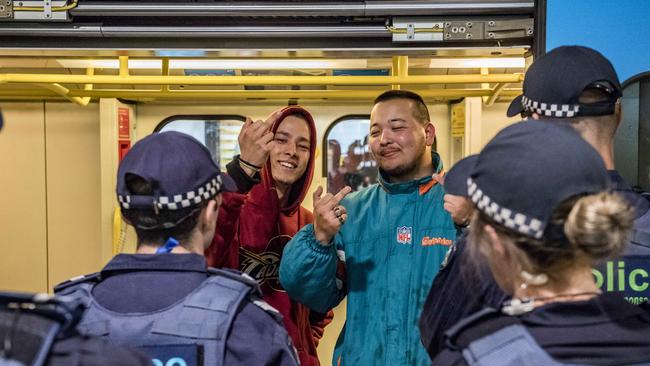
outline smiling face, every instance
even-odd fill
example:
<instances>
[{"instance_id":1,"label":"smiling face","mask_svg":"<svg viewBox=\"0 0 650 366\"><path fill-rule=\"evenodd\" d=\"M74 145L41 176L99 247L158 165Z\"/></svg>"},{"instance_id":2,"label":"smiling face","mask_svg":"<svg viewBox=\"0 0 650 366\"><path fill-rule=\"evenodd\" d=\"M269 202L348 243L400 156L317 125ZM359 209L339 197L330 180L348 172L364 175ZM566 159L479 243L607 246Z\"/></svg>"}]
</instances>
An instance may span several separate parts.
<instances>
[{"instance_id":1,"label":"smiling face","mask_svg":"<svg viewBox=\"0 0 650 366\"><path fill-rule=\"evenodd\" d=\"M426 146L432 143L435 136L435 131L432 124L426 120L425 125L416 119L413 113L413 101L406 99L393 99L376 103L372 110L369 142L370 148L379 166L388 176L397 180L413 179L419 172L420 167L425 159Z\"/></svg>"},{"instance_id":2,"label":"smiling face","mask_svg":"<svg viewBox=\"0 0 650 366\"><path fill-rule=\"evenodd\" d=\"M277 187L281 189L290 186L301 178L305 172L309 162L311 142L310 139L310 130L307 121L298 115L290 115L283 120L278 127L274 137L275 144L270 153L271 169L273 178Z\"/></svg>"}]
</instances>

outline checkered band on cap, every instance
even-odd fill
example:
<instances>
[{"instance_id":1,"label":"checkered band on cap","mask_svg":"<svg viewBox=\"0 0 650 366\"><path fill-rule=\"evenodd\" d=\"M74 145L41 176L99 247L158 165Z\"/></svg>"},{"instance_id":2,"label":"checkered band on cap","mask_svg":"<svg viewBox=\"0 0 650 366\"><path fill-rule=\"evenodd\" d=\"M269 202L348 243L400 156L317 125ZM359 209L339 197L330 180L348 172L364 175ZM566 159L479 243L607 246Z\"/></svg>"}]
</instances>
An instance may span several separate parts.
<instances>
[{"instance_id":1,"label":"checkered band on cap","mask_svg":"<svg viewBox=\"0 0 650 366\"><path fill-rule=\"evenodd\" d=\"M525 110L533 112L538 114L541 116L561 118L570 118L576 116L580 109L580 105L558 104L553 104L534 101L530 99L523 95L522 100L522 104Z\"/></svg>"},{"instance_id":2,"label":"checkered band on cap","mask_svg":"<svg viewBox=\"0 0 650 366\"><path fill-rule=\"evenodd\" d=\"M535 219L501 206L484 193L471 178L468 178L468 192L471 199L476 205L479 210L484 213L497 223L520 233L538 239L543 236L542 221Z\"/></svg>"},{"instance_id":3,"label":"checkered band on cap","mask_svg":"<svg viewBox=\"0 0 650 366\"><path fill-rule=\"evenodd\" d=\"M160 196L155 200L153 201L154 209L178 210L196 205L217 195L221 190L223 184L221 176L217 176L196 190L185 193L172 196ZM132 201L131 196L125 195L127 196L118 195L118 200L122 208L127 209L134 208L130 206Z\"/></svg>"}]
</instances>

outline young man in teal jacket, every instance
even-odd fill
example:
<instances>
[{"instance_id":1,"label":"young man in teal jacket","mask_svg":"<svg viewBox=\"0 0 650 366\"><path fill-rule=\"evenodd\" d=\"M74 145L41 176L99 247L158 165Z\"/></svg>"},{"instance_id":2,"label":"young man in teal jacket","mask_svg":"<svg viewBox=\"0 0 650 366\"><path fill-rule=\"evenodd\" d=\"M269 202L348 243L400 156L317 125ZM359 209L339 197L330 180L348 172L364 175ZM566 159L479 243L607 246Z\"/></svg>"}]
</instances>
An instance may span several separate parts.
<instances>
[{"instance_id":1,"label":"young man in teal jacket","mask_svg":"<svg viewBox=\"0 0 650 366\"><path fill-rule=\"evenodd\" d=\"M455 239L456 232L453 221L443 208L443 188L430 178L436 171L432 163L431 146L435 137L435 128L429 120L429 113L421 97L413 92L394 90L383 93L377 98L371 113L370 148L380 168L379 183L345 197L351 191L348 186L336 194L324 194L320 186L314 194L314 222L298 232L285 248L280 268L280 282L291 297L317 311L324 312L334 307L347 295L347 321L338 341L333 363L343 365L423 365L431 363L421 343L417 322L431 283L449 247ZM344 284L336 278L337 259L344 260L346 272Z\"/></svg>"}]
</instances>

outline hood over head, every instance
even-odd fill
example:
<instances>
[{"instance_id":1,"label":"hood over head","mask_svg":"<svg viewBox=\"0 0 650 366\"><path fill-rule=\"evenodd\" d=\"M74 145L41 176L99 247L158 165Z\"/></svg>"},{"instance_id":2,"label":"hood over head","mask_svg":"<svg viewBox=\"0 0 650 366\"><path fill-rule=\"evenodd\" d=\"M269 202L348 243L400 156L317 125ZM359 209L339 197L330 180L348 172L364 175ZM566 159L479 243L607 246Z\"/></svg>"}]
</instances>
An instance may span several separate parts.
<instances>
[{"instance_id":1,"label":"hood over head","mask_svg":"<svg viewBox=\"0 0 650 366\"><path fill-rule=\"evenodd\" d=\"M289 106L282 109L282 113L278 119L271 128L271 131L275 133L282 122L289 116L294 115L298 115L304 118L308 124L310 132L310 157L305 172L301 178L292 185L287 206L281 208L282 213L290 215L297 211L304 199L311 184L313 176L315 156L317 141L316 128L313 118L309 112L300 106ZM261 173L262 181L262 185L267 189L276 187L271 170L271 162L269 159L264 166Z\"/></svg>"}]
</instances>

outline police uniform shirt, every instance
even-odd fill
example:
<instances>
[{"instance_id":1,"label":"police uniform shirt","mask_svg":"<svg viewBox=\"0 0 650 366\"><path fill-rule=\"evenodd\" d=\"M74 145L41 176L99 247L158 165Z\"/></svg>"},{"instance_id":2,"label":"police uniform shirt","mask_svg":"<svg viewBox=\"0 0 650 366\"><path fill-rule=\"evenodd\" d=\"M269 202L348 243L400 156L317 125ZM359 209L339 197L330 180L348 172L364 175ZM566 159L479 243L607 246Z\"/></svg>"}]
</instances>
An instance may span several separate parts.
<instances>
[{"instance_id":1,"label":"police uniform shirt","mask_svg":"<svg viewBox=\"0 0 650 366\"><path fill-rule=\"evenodd\" d=\"M164 254L156 255L120 254L113 258L101 272L102 281L93 288L93 295L98 304L109 310L121 313L151 312L165 308L181 300L197 288L207 277L206 270L207 266L204 257L196 254ZM280 335L286 333L281 324L269 328L270 315L252 302L246 302L234 320L226 345L225 364L265 365L271 359L276 365L294 364L289 346L277 340L287 338ZM265 345L257 348L256 345Z\"/></svg>"},{"instance_id":2,"label":"police uniform shirt","mask_svg":"<svg viewBox=\"0 0 650 366\"><path fill-rule=\"evenodd\" d=\"M557 361L567 363L581 363L593 365L609 365L630 364L650 360L650 313L647 308L631 305L618 295L605 293L587 301L577 302L554 302L537 308L519 317L521 322L539 345ZM467 365L460 351L447 348L433 362L433 366L458 366ZM482 326L480 321L470 326L475 330ZM496 331L492 329L487 335Z\"/></svg>"},{"instance_id":3,"label":"police uniform shirt","mask_svg":"<svg viewBox=\"0 0 650 366\"><path fill-rule=\"evenodd\" d=\"M463 318L485 307L499 308L508 297L498 286L488 268L478 268L468 259L467 242L467 234L466 230L460 236L450 250L441 270L434 279L432 286L425 302L420 320L420 326L421 340L431 358L444 349L444 332Z\"/></svg>"}]
</instances>

